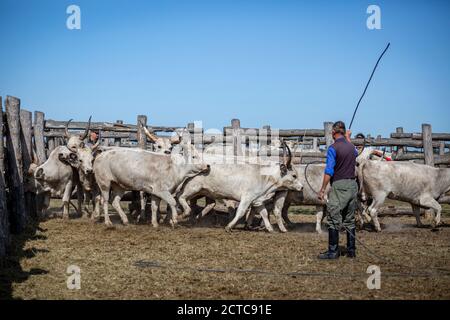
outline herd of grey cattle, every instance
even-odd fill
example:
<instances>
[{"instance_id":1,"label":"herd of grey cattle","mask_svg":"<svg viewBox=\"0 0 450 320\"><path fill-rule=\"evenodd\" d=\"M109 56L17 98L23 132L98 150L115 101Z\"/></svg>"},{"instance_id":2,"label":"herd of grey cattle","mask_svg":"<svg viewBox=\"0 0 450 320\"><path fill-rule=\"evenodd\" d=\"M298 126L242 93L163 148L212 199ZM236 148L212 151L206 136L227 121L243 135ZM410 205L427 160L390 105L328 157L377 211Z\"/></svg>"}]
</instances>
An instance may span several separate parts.
<instances>
[{"instance_id":1,"label":"herd of grey cattle","mask_svg":"<svg viewBox=\"0 0 450 320\"><path fill-rule=\"evenodd\" d=\"M290 224L287 212L290 204L313 205L317 208L316 232L321 232L321 224L326 208L326 201L319 201L316 195L322 184L324 164L292 165L290 147L282 141L275 147L283 149L283 156L276 160L261 161L255 157L242 160L232 155L217 152L221 148L211 147L215 152L205 151L200 155L191 143L189 134L184 131L171 138L157 137L143 127L146 136L155 146L155 152L137 148L105 147L85 143L89 130L89 125L82 135L70 135L66 125L65 134L68 145L55 148L46 162L40 165L32 164L28 173L27 189L32 190L43 198L41 212L47 212L51 196L63 197L63 218L68 218L70 200L75 190L78 197L78 212L83 212L82 206L92 202L93 210L89 211L93 219L100 217L100 208L103 207L105 225L112 226L108 211L108 203L112 204L124 224L128 224L128 219L120 204L121 199L127 191L139 192L141 209L145 207L145 200L151 201L151 220L154 227L158 227L158 213L160 201L166 202L169 209L168 220L172 226L177 225L180 208L184 219L191 217L195 211L191 209L199 198L206 197L206 206L194 219L200 219L213 209L217 201L227 203L230 214L230 221L225 228L229 232L243 217L250 224L255 213L260 215L267 231L274 231L269 219L269 211L273 212L280 231L286 232L285 223ZM433 212L432 226L440 225L441 207L438 200L450 190L450 169L432 167L415 163L386 161L376 157L370 149L363 149L358 158L356 172L360 186L361 222L372 222L377 231L382 231L376 213L386 198L409 202L420 226L420 208L429 209ZM145 210L141 210L141 219L145 219Z\"/></svg>"}]
</instances>

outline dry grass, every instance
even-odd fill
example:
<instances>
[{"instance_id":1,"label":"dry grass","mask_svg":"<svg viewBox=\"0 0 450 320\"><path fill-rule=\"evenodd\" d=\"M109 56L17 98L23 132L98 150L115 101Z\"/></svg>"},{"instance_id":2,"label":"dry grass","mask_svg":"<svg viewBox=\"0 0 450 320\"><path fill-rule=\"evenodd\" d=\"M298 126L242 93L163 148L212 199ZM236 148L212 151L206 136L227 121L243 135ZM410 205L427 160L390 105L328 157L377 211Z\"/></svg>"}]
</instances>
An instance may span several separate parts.
<instances>
[{"instance_id":1,"label":"dry grass","mask_svg":"<svg viewBox=\"0 0 450 320\"><path fill-rule=\"evenodd\" d=\"M315 256L326 247L326 236L314 234L314 215L290 215L297 225L287 234L237 230L229 235L223 228L224 219L218 219L222 226L215 226L214 216L196 227L185 224L173 230L165 225L155 229L148 225L132 225L124 227L115 219L116 227L108 230L103 224L77 218L67 221L52 219L40 223L37 229L30 228L29 233L15 239L13 253L5 269L0 272L0 296L4 298L27 299L276 299L450 299L450 275L418 276L393 276L394 273L417 273L417 271L380 261L359 246L358 259L342 258L336 261L318 261ZM379 254L399 263L427 270L439 267L450 269L450 229L446 225L435 232L428 228L415 228L415 219L411 217L381 218L385 229L380 233L364 231L358 232L357 237ZM382 273L381 290L368 290L366 286L366 268L372 264L380 265ZM82 290L68 290L66 286L66 268L74 264L81 268ZM255 269L269 271L274 274L200 272L184 268ZM330 276L289 276L276 274L291 272L326 273ZM136 261L159 262L167 268L138 267ZM305 212L302 207L295 207L293 211ZM443 220L448 222L448 206Z\"/></svg>"}]
</instances>

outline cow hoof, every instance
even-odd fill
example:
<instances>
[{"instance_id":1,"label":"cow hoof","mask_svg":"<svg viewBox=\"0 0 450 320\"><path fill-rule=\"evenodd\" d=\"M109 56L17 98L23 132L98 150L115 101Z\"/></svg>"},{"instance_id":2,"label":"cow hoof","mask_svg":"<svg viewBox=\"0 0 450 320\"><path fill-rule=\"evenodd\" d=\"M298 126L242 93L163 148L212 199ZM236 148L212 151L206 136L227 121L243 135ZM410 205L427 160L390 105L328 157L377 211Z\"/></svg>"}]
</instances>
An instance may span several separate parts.
<instances>
[{"instance_id":1,"label":"cow hoof","mask_svg":"<svg viewBox=\"0 0 450 320\"><path fill-rule=\"evenodd\" d=\"M153 228L158 228L159 226L159 224L157 223L152 223Z\"/></svg>"},{"instance_id":2,"label":"cow hoof","mask_svg":"<svg viewBox=\"0 0 450 320\"><path fill-rule=\"evenodd\" d=\"M227 226L226 225L225 230L227 233L231 233L232 231L231 227Z\"/></svg>"},{"instance_id":3,"label":"cow hoof","mask_svg":"<svg viewBox=\"0 0 450 320\"><path fill-rule=\"evenodd\" d=\"M109 223L105 223L107 229L114 229L114 225L110 222Z\"/></svg>"}]
</instances>

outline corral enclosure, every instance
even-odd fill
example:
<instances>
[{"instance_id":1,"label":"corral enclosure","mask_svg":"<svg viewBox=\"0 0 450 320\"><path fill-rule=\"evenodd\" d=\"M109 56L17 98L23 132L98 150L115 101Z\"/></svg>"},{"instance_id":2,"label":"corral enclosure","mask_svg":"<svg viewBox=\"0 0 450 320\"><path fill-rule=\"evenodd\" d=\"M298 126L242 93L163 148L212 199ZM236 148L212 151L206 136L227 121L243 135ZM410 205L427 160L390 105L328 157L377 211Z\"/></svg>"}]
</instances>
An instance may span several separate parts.
<instances>
[{"instance_id":1,"label":"corral enclosure","mask_svg":"<svg viewBox=\"0 0 450 320\"><path fill-rule=\"evenodd\" d=\"M45 118L45 114L39 111L31 112L20 107L20 99L8 95L1 107L0 150L0 258L8 257L0 282L3 287L0 296L19 298L273 298L321 298L326 279L346 273L360 280L357 285L349 280L347 289L339 292L339 281L334 279L337 291L328 293L325 298L336 297L340 293L352 298L450 298L449 272L432 276L422 273L429 267L449 266L450 254L448 244L450 239L447 224L436 232L425 229L412 228L412 218L386 218L387 232L377 234L364 231L358 235L379 253L384 253L397 262L404 256L410 257L403 263L421 269L421 276L404 275L415 271L377 261L393 273L403 273L399 277L391 276L385 292L364 291L365 268L375 260L367 253L355 262L344 260L328 265L315 261L315 255L323 249L326 241L308 228L311 218L304 207L295 215L296 229L287 234L271 234L241 231L226 235L220 222L198 226L184 225L174 230L165 227L155 230L146 225L140 225L107 229L102 225L78 219L64 222L58 219L36 222L36 196L25 188L27 171L34 158L41 165L56 146L65 144L64 133L68 118L58 121ZM237 118L219 134L204 133L203 129L192 123L185 125L192 143L199 150L212 143L232 145L234 155L241 156L252 146L259 147L273 143L274 137L295 141L296 147L293 151L293 163L325 162L325 148L332 143L331 130L332 122L324 122L321 129L275 129L265 125L260 128L243 128ZM399 127L387 138L379 136L352 140L355 145L374 146L391 153L395 161L412 161L443 167L450 166L450 133L433 133L430 124L423 124L420 132L406 133ZM111 122L92 121L90 129L98 131L103 145L153 149L138 123L144 124L153 133L163 136L182 128L148 124L146 116L138 114L136 124L125 124L121 121ZM70 263L79 264L86 270L86 290L73 293L65 288L66 268ZM86 130L87 122L74 121L67 126L71 132ZM228 271L206 272L201 268L255 270L251 272ZM348 290L360 290L362 295L345 295ZM129 268L131 274L118 273L114 276L115 271ZM54 211L59 211L58 205L53 201ZM440 201L448 204L448 196ZM294 271L300 274L285 275ZM304 287L314 287L309 292ZM175 269L183 265L187 269Z\"/></svg>"}]
</instances>

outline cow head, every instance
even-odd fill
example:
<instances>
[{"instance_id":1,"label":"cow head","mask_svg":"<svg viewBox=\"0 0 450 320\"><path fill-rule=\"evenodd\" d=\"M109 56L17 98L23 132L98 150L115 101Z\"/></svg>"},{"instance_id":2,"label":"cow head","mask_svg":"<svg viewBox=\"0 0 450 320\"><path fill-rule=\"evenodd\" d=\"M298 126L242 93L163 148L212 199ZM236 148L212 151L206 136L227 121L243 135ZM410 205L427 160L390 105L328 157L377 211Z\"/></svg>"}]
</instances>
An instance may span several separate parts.
<instances>
[{"instance_id":1,"label":"cow head","mask_svg":"<svg viewBox=\"0 0 450 320\"><path fill-rule=\"evenodd\" d=\"M173 145L176 144L180 143L181 139L177 132L176 136L169 138L165 138L159 137L149 131L146 127L146 126L141 123L140 124L140 125L143 129L148 139L155 145L156 151L156 152L161 153L170 154L172 150Z\"/></svg>"},{"instance_id":2,"label":"cow head","mask_svg":"<svg viewBox=\"0 0 450 320\"><path fill-rule=\"evenodd\" d=\"M279 182L281 187L287 189L291 190L300 191L299 192L303 190L303 186L298 178L299 176L296 169L292 167L291 160L292 162L292 155L290 149L287 144L283 141L282 145L283 147L283 160L280 164L280 178Z\"/></svg>"},{"instance_id":3,"label":"cow head","mask_svg":"<svg viewBox=\"0 0 450 320\"><path fill-rule=\"evenodd\" d=\"M55 173L58 173L58 162L59 162L65 165L69 165L75 168L79 168L79 165L77 153L73 152L64 146L60 146L53 150L46 162L39 166L35 168L29 168L34 171L34 176L36 180L43 181L48 179L52 180L56 178ZM47 174L50 174L50 177L47 177Z\"/></svg>"},{"instance_id":4,"label":"cow head","mask_svg":"<svg viewBox=\"0 0 450 320\"><path fill-rule=\"evenodd\" d=\"M84 133L79 135L77 134L73 135L69 134L68 130L68 126L72 120L71 118L67 123L65 127L65 137L67 140L67 148L75 153L78 148L83 148L84 146L84 140L87 138L90 127L91 121L91 116L88 121L88 124L86 128Z\"/></svg>"}]
</instances>

